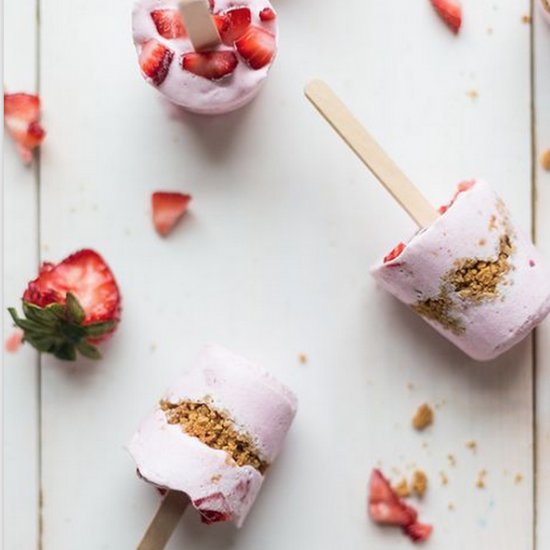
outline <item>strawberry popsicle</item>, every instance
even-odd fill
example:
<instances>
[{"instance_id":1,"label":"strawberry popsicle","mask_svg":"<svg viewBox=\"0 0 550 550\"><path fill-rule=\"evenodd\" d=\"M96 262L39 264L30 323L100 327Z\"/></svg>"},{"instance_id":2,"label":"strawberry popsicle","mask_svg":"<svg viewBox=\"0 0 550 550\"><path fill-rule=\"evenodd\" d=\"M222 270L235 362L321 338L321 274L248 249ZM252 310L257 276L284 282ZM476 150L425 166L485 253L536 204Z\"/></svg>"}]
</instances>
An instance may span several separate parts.
<instances>
[{"instance_id":1,"label":"strawberry popsicle","mask_svg":"<svg viewBox=\"0 0 550 550\"><path fill-rule=\"evenodd\" d=\"M141 0L135 6L133 13L133 39L138 53L141 70L145 79L170 101L192 112L211 115L227 113L243 106L254 98L266 78L276 53L277 45L277 21L276 14L268 0L210 0L210 8L221 39L221 44L205 51L195 51L178 8L178 0Z\"/></svg>"},{"instance_id":2,"label":"strawberry popsicle","mask_svg":"<svg viewBox=\"0 0 550 550\"><path fill-rule=\"evenodd\" d=\"M544 17L547 22L550 23L550 0L538 0L538 3L540 7Z\"/></svg>"},{"instance_id":3,"label":"strawberry popsicle","mask_svg":"<svg viewBox=\"0 0 550 550\"><path fill-rule=\"evenodd\" d=\"M139 475L159 488L186 493L192 504L200 513L203 522L233 521L240 528L251 508L263 482L266 471L279 453L296 412L297 403L295 395L259 366L217 345L209 345L202 351L193 369L172 387L142 424L129 445L129 450L135 461Z\"/></svg>"},{"instance_id":4,"label":"strawberry popsicle","mask_svg":"<svg viewBox=\"0 0 550 550\"><path fill-rule=\"evenodd\" d=\"M381 262L372 269L372 274L382 287L413 309L440 333L473 358L481 361L490 360L505 352L529 334L550 313L550 269L527 236L515 227L504 204L488 184L479 180L461 183L451 205L439 209L441 216L432 224L419 232L406 244L400 244Z\"/></svg>"}]
</instances>

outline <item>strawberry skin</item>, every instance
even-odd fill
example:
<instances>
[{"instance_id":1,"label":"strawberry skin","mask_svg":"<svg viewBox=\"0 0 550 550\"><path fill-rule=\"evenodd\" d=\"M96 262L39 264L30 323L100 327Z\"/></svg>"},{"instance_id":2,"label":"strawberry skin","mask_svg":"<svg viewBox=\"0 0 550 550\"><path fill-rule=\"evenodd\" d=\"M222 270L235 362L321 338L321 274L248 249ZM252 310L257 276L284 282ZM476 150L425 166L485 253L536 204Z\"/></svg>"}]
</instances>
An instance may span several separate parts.
<instances>
[{"instance_id":1,"label":"strawberry skin","mask_svg":"<svg viewBox=\"0 0 550 550\"><path fill-rule=\"evenodd\" d=\"M160 86L166 78L172 61L174 56L174 52L156 40L148 40L143 46L139 58L140 66L145 76L151 79L156 86Z\"/></svg>"},{"instance_id":2,"label":"strawberry skin","mask_svg":"<svg viewBox=\"0 0 550 550\"><path fill-rule=\"evenodd\" d=\"M108 338L115 330L120 319L120 294L115 278L109 267L98 253L89 249L84 249L73 254L58 264L43 263L37 278L29 283L23 295L23 311L26 318L20 318L13 308L9 310L16 325L24 331L24 339L40 351L52 353L60 359L75 360L77 351L87 357L96 359L101 356L94 345Z\"/></svg>"},{"instance_id":3,"label":"strawberry skin","mask_svg":"<svg viewBox=\"0 0 550 550\"><path fill-rule=\"evenodd\" d=\"M238 64L238 60L235 54L230 51L211 51L207 52L193 52L186 54L182 57L182 68L198 76L211 80L217 80L229 75L234 71Z\"/></svg>"},{"instance_id":4,"label":"strawberry skin","mask_svg":"<svg viewBox=\"0 0 550 550\"><path fill-rule=\"evenodd\" d=\"M458 33L462 24L462 8L460 2L457 0L431 0L432 4L440 16L454 33Z\"/></svg>"},{"instance_id":5,"label":"strawberry skin","mask_svg":"<svg viewBox=\"0 0 550 550\"><path fill-rule=\"evenodd\" d=\"M427 540L431 535L433 531L433 526L424 524L416 522L411 525L402 528L404 533L414 542L423 542Z\"/></svg>"},{"instance_id":6,"label":"strawberry skin","mask_svg":"<svg viewBox=\"0 0 550 550\"><path fill-rule=\"evenodd\" d=\"M245 33L251 23L251 13L249 8L242 7L228 10L220 14L214 15L214 19L223 43L227 45L231 45Z\"/></svg>"},{"instance_id":7,"label":"strawberry skin","mask_svg":"<svg viewBox=\"0 0 550 550\"><path fill-rule=\"evenodd\" d=\"M178 10L174 9L159 9L151 12L151 16L154 22L158 32L161 36L167 39L173 39L182 38L187 35L181 16Z\"/></svg>"},{"instance_id":8,"label":"strawberry skin","mask_svg":"<svg viewBox=\"0 0 550 550\"><path fill-rule=\"evenodd\" d=\"M192 198L190 195L172 192L154 192L152 198L153 222L156 230L161 236L165 236L169 234L185 213Z\"/></svg>"},{"instance_id":9,"label":"strawberry skin","mask_svg":"<svg viewBox=\"0 0 550 550\"><path fill-rule=\"evenodd\" d=\"M24 163L29 164L32 160L32 151L41 144L45 136L45 132L39 122L40 118L40 100L38 96L24 93L16 93L14 94L4 94L4 107L5 123L10 134L17 144L18 151Z\"/></svg>"},{"instance_id":10,"label":"strawberry skin","mask_svg":"<svg viewBox=\"0 0 550 550\"><path fill-rule=\"evenodd\" d=\"M259 14L260 20L264 22L271 21L276 19L276 13L272 8L268 7L262 9Z\"/></svg>"},{"instance_id":11,"label":"strawberry skin","mask_svg":"<svg viewBox=\"0 0 550 550\"><path fill-rule=\"evenodd\" d=\"M258 27L251 26L244 35L234 43L239 53L247 62L250 67L256 70L260 69L269 64L274 57L276 46L275 36L269 32Z\"/></svg>"},{"instance_id":12,"label":"strawberry skin","mask_svg":"<svg viewBox=\"0 0 550 550\"><path fill-rule=\"evenodd\" d=\"M401 255L404 250L405 250L406 246L405 244L401 242L387 255L384 257L383 261L384 263L388 263L392 261Z\"/></svg>"}]
</instances>

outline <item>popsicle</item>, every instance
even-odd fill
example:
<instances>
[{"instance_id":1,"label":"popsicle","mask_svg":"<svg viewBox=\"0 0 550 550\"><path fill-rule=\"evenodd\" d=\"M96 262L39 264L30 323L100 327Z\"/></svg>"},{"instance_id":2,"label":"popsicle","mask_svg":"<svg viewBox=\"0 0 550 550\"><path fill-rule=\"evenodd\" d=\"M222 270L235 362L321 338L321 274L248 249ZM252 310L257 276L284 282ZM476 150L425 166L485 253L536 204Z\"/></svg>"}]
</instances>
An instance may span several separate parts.
<instances>
[{"instance_id":1,"label":"popsicle","mask_svg":"<svg viewBox=\"0 0 550 550\"><path fill-rule=\"evenodd\" d=\"M135 461L139 476L161 489L186 494L191 504L200 514L202 521L208 524L228 520L241 527L261 487L266 473L280 451L296 412L297 400L292 392L261 367L217 345L209 345L200 354L193 368L169 390L143 422L129 444L129 450Z\"/></svg>"},{"instance_id":2,"label":"popsicle","mask_svg":"<svg viewBox=\"0 0 550 550\"><path fill-rule=\"evenodd\" d=\"M548 0L538 0L539 7L541 8L541 11L545 19L549 24L550 22L550 1Z\"/></svg>"},{"instance_id":3,"label":"popsicle","mask_svg":"<svg viewBox=\"0 0 550 550\"><path fill-rule=\"evenodd\" d=\"M226 113L242 107L254 98L259 91L267 76L276 54L278 29L276 13L268 0L210 0L209 4L204 0L141 0L136 3L133 13L133 38L138 54L140 67L144 78L171 102L195 113L212 115Z\"/></svg>"},{"instance_id":4,"label":"popsicle","mask_svg":"<svg viewBox=\"0 0 550 550\"><path fill-rule=\"evenodd\" d=\"M449 205L436 211L385 154L325 83L315 81L307 86L306 95L414 219L421 229L406 244L401 243L372 269L372 274L382 287L410 307L441 334L472 358L481 361L491 360L508 350L530 333L550 312L550 268L527 236L515 226L505 205L486 182L475 180L461 183L455 196Z\"/></svg>"}]
</instances>

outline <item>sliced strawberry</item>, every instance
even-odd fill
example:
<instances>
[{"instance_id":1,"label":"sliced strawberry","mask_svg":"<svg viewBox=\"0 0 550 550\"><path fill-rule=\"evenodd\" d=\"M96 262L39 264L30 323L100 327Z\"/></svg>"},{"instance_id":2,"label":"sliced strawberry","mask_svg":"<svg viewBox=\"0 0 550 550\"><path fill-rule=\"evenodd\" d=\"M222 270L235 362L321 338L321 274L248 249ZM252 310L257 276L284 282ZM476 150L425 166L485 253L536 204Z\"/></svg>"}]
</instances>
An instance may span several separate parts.
<instances>
[{"instance_id":1,"label":"sliced strawberry","mask_svg":"<svg viewBox=\"0 0 550 550\"><path fill-rule=\"evenodd\" d=\"M163 83L167 76L174 54L171 50L156 40L148 40L143 46L139 58L139 63L144 74L152 80L154 84L158 86Z\"/></svg>"},{"instance_id":2,"label":"sliced strawberry","mask_svg":"<svg viewBox=\"0 0 550 550\"><path fill-rule=\"evenodd\" d=\"M212 80L217 80L231 74L235 69L238 63L238 59L234 53L230 51L211 51L207 52L193 52L186 54L182 57L182 68L198 76Z\"/></svg>"},{"instance_id":3,"label":"sliced strawberry","mask_svg":"<svg viewBox=\"0 0 550 550\"><path fill-rule=\"evenodd\" d=\"M5 342L5 350L10 353L16 353L19 349L23 341L24 333L21 329L17 328L8 337Z\"/></svg>"},{"instance_id":4,"label":"sliced strawberry","mask_svg":"<svg viewBox=\"0 0 550 550\"><path fill-rule=\"evenodd\" d=\"M433 526L416 522L408 526L402 528L403 532L414 542L423 542L427 540L431 535L433 531Z\"/></svg>"},{"instance_id":5,"label":"sliced strawberry","mask_svg":"<svg viewBox=\"0 0 550 550\"><path fill-rule=\"evenodd\" d=\"M152 196L153 222L156 229L160 235L165 236L170 233L186 211L192 196L186 194L167 192L155 192Z\"/></svg>"},{"instance_id":6,"label":"sliced strawberry","mask_svg":"<svg viewBox=\"0 0 550 550\"><path fill-rule=\"evenodd\" d=\"M234 8L219 14L213 16L223 43L227 45L231 45L245 33L251 23L251 13L249 8L243 7L239 8Z\"/></svg>"},{"instance_id":7,"label":"sliced strawberry","mask_svg":"<svg viewBox=\"0 0 550 550\"><path fill-rule=\"evenodd\" d=\"M269 64L274 57L276 46L275 36L267 31L258 27L251 26L244 35L235 42L236 47L240 55L246 60L250 67L257 70Z\"/></svg>"},{"instance_id":8,"label":"sliced strawberry","mask_svg":"<svg viewBox=\"0 0 550 550\"><path fill-rule=\"evenodd\" d=\"M115 331L120 318L120 293L112 272L101 256L92 250L86 249L73 254L58 264L45 263L41 268L38 277L29 283L23 295L23 312L26 318L20 318L14 308L8 309L16 325L24 331L24 339L40 351L52 353L60 359L75 360L77 351L87 357L96 359L100 357L98 350L93 345L106 339Z\"/></svg>"},{"instance_id":9,"label":"sliced strawberry","mask_svg":"<svg viewBox=\"0 0 550 550\"><path fill-rule=\"evenodd\" d=\"M4 94L4 107L5 123L10 134L16 142L18 151L23 161L27 164L32 161L32 151L41 144L45 136L45 132L39 122L40 116L40 100L38 96L24 93L17 93L15 94Z\"/></svg>"},{"instance_id":10,"label":"sliced strawberry","mask_svg":"<svg viewBox=\"0 0 550 550\"><path fill-rule=\"evenodd\" d=\"M416 511L399 498L389 483L380 471L375 469L371 475L368 506L371 519L377 523L405 527L410 525L416 522L417 516Z\"/></svg>"},{"instance_id":11,"label":"sliced strawberry","mask_svg":"<svg viewBox=\"0 0 550 550\"><path fill-rule=\"evenodd\" d=\"M392 261L402 254L406 247L407 246L403 243L399 243L389 254L384 257L384 263L388 263Z\"/></svg>"},{"instance_id":12,"label":"sliced strawberry","mask_svg":"<svg viewBox=\"0 0 550 550\"><path fill-rule=\"evenodd\" d=\"M176 9L159 9L151 12L151 16L160 35L165 38L170 39L182 38L186 36L186 32L180 12Z\"/></svg>"},{"instance_id":13,"label":"sliced strawberry","mask_svg":"<svg viewBox=\"0 0 550 550\"><path fill-rule=\"evenodd\" d=\"M277 16L275 11L271 8L269 7L265 7L267 8L262 9L259 14L260 20L265 22L275 20Z\"/></svg>"},{"instance_id":14,"label":"sliced strawberry","mask_svg":"<svg viewBox=\"0 0 550 550\"><path fill-rule=\"evenodd\" d=\"M462 23L462 8L459 0L431 0L432 4L440 16L454 33L458 33Z\"/></svg>"}]
</instances>

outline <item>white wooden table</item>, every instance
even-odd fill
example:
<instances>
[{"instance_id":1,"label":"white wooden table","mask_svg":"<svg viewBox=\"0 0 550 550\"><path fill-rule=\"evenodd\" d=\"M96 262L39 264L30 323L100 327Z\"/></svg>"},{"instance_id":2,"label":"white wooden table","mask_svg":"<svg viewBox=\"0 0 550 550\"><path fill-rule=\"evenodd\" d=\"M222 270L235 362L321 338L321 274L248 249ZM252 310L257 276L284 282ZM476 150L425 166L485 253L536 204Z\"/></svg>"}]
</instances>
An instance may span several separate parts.
<instances>
[{"instance_id":1,"label":"white wooden table","mask_svg":"<svg viewBox=\"0 0 550 550\"><path fill-rule=\"evenodd\" d=\"M250 107L224 118L172 117L138 73L130 32L131 0L5 0L5 84L10 91L40 91L48 137L33 169L22 168L12 143L5 144L4 186L5 304L15 304L42 259L58 260L86 245L105 255L121 285L124 298L123 322L98 363L63 364L25 348L4 360L5 467L4 548L11 550L117 550L134 548L159 501L156 492L138 480L124 446L140 420L171 381L186 369L204 342L217 341L264 363L298 392L301 407L287 445L242 531L226 525L204 528L190 512L171 541L170 549L309 550L411 547L398 532L380 530L365 518L366 485L370 469L379 462L395 479L413 463L425 469L432 481L422 506L423 518L436 526L430 549L545 550L550 544L550 325L497 361L483 366L469 361L402 306L378 290L368 275L369 264L414 230L410 222L301 96L304 82L315 76L327 80L434 203L445 202L458 179L479 175L494 183L523 227L534 227L539 244L550 257L550 175L539 170L535 160L539 150L550 145L550 33L536 12L532 26L521 21L531 11L530 0L464 0L465 25L458 39L437 19L427 0L347 1L346 11L330 1L278 0L282 40L279 57L264 92ZM156 189L176 189L193 194L192 213L168 240L159 239L150 225L149 197ZM420 436L409 428L411 413L423 402L439 403L434 427ZM485 490L475 488L478 471L488 470ZM468 439L479 443L476 455L465 447ZM449 477L447 487L439 482L441 470ZM308 363L299 364L299 353L307 353Z\"/></svg>"}]
</instances>

